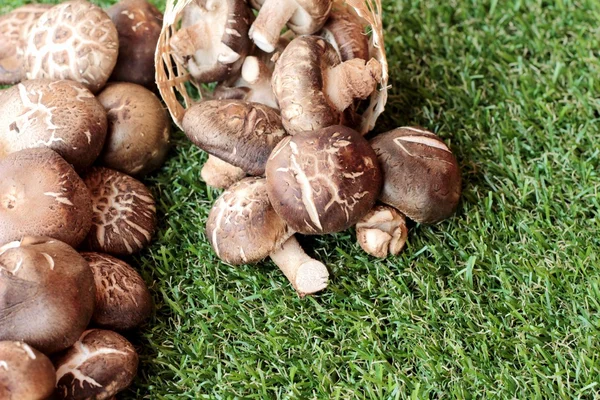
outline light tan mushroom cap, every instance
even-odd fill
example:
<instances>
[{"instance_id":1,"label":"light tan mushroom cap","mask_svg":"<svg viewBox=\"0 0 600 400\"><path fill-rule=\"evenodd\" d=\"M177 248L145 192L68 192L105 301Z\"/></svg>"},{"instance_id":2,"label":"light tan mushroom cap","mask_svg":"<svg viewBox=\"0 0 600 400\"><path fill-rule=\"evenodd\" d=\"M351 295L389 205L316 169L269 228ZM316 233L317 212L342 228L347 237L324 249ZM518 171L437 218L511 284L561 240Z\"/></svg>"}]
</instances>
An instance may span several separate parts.
<instances>
[{"instance_id":1,"label":"light tan mushroom cap","mask_svg":"<svg viewBox=\"0 0 600 400\"><path fill-rule=\"evenodd\" d=\"M94 93L98 92L106 83L116 64L118 55L118 34L115 26L106 13L99 7L83 0L74 0L61 3L42 15L33 27L29 35L27 47L25 51L27 74L27 79L50 78L55 80L62 79L69 79L82 83Z\"/></svg>"},{"instance_id":2,"label":"light tan mushroom cap","mask_svg":"<svg viewBox=\"0 0 600 400\"><path fill-rule=\"evenodd\" d=\"M245 178L228 188L217 200L212 208L207 221L206 234L216 254L224 261L232 265L257 262L265 258L288 239L293 233L288 229L286 224L275 212L268 198L265 178Z\"/></svg>"},{"instance_id":3,"label":"light tan mushroom cap","mask_svg":"<svg viewBox=\"0 0 600 400\"><path fill-rule=\"evenodd\" d=\"M125 174L108 168L94 167L84 176L84 181L90 191L93 207L92 227L84 243L89 250L117 255L129 255L137 252L148 246L154 234L156 227L156 207L152 194L143 183Z\"/></svg>"},{"instance_id":4,"label":"light tan mushroom cap","mask_svg":"<svg viewBox=\"0 0 600 400\"><path fill-rule=\"evenodd\" d=\"M25 343L17 341L0 341L0 399L7 400L35 400L46 399L54 392L55 384L55 370L51 361L43 354Z\"/></svg>"},{"instance_id":5,"label":"light tan mushroom cap","mask_svg":"<svg viewBox=\"0 0 600 400\"><path fill-rule=\"evenodd\" d=\"M0 94L0 158L6 154L28 148L46 147L56 151L67 161L80 171L90 166L100 154L106 137L107 127L106 112L100 103L86 87L76 82L67 80L57 81L43 79L26 81L10 88Z\"/></svg>"},{"instance_id":6,"label":"light tan mushroom cap","mask_svg":"<svg viewBox=\"0 0 600 400\"><path fill-rule=\"evenodd\" d=\"M90 195L84 183L71 166L55 152L49 149L28 149L11 154L0 162L0 244L20 239L24 236L28 235L53 237L75 247L79 245L86 236L91 226L92 211Z\"/></svg>"},{"instance_id":7,"label":"light tan mushroom cap","mask_svg":"<svg viewBox=\"0 0 600 400\"><path fill-rule=\"evenodd\" d=\"M93 313L95 291L93 275L86 261L73 248L62 242L48 238L38 237L26 237L19 242L10 242L0 248L0 340L21 340L48 354L60 351L72 345L88 325Z\"/></svg>"},{"instance_id":8,"label":"light tan mushroom cap","mask_svg":"<svg viewBox=\"0 0 600 400\"><path fill-rule=\"evenodd\" d=\"M406 223L406 217L394 208L386 205L377 205L356 224L356 230L357 240L362 249L367 253L375 257L384 258L389 254L394 255L398 255L405 245L408 234L408 229Z\"/></svg>"},{"instance_id":9,"label":"light tan mushroom cap","mask_svg":"<svg viewBox=\"0 0 600 400\"><path fill-rule=\"evenodd\" d=\"M84 332L76 343L55 361L57 389L57 397L63 399L108 399L129 386L137 373L139 358L133 345L122 336L112 331L93 329Z\"/></svg>"},{"instance_id":10,"label":"light tan mushroom cap","mask_svg":"<svg viewBox=\"0 0 600 400\"><path fill-rule=\"evenodd\" d=\"M98 99L107 111L109 127L107 138L100 161L105 166L132 175L144 175L154 170L162 165L169 149L170 120L159 99L150 91L142 86L130 83L115 83L108 86L99 94Z\"/></svg>"}]
</instances>

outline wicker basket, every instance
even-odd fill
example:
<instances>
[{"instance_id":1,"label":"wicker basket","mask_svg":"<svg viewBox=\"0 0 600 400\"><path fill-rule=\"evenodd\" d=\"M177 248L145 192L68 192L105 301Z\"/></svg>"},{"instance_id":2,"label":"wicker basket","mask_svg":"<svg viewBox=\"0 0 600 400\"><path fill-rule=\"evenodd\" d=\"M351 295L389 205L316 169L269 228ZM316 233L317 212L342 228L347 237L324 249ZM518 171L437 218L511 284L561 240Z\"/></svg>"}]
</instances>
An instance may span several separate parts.
<instances>
[{"instance_id":1,"label":"wicker basket","mask_svg":"<svg viewBox=\"0 0 600 400\"><path fill-rule=\"evenodd\" d=\"M170 50L169 43L171 38L177 31L183 10L193 0L168 0L165 11L163 27L159 39L155 58L156 68L156 81L161 94L175 123L181 128L181 123L186 109L199 100L195 98L195 92L199 93L199 98L210 96L203 88L195 85L185 67L176 60ZM388 67L385 51L383 33L381 0L334 0L340 4L345 3L354 9L357 15L362 18L369 28L371 56L379 60L382 66L382 77L379 89L373 93L370 99L370 103L363 115L361 130L363 134L373 129L377 119L384 110L387 99Z\"/></svg>"}]
</instances>

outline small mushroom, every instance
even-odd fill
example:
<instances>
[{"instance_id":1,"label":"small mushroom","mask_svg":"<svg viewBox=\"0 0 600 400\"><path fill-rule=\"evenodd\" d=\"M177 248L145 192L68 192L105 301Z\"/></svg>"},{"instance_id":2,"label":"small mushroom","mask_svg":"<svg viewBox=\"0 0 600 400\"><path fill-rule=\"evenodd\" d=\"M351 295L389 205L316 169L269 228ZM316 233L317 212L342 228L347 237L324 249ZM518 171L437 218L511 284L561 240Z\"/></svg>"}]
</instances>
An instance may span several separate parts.
<instances>
[{"instance_id":1,"label":"small mushroom","mask_svg":"<svg viewBox=\"0 0 600 400\"><path fill-rule=\"evenodd\" d=\"M117 333L106 330L92 329L84 332L76 343L58 358L54 362L56 370L56 394L58 398L72 400L97 399L108 399L127 388L132 382L137 372L139 358L133 345L122 336Z\"/></svg>"},{"instance_id":2,"label":"small mushroom","mask_svg":"<svg viewBox=\"0 0 600 400\"><path fill-rule=\"evenodd\" d=\"M336 4L332 10L328 20L323 29L319 32L319 36L325 38L335 49L343 62L357 58L367 60L370 58L369 45L368 37L365 31L365 27L361 19L350 7Z\"/></svg>"},{"instance_id":3,"label":"small mushroom","mask_svg":"<svg viewBox=\"0 0 600 400\"><path fill-rule=\"evenodd\" d=\"M161 166L168 152L170 131L170 121L159 99L150 91L142 86L130 83L117 83L108 85L97 98L107 111L109 128L104 150L100 157L100 162L105 166L132 175L145 175Z\"/></svg>"},{"instance_id":4,"label":"small mushroom","mask_svg":"<svg viewBox=\"0 0 600 400\"><path fill-rule=\"evenodd\" d=\"M323 27L331 10L333 2L332 0L249 0L252 7L260 11L249 32L249 36L259 48L268 53L273 53L280 37L280 33L286 24L291 30L300 35L313 34Z\"/></svg>"},{"instance_id":5,"label":"small mushroom","mask_svg":"<svg viewBox=\"0 0 600 400\"><path fill-rule=\"evenodd\" d=\"M305 234L322 234L342 231L356 224L373 206L380 192L382 179L376 156L369 144L358 132L343 126L334 126L317 131L312 131L286 138L273 150L266 167L267 189L270 201L278 215L284 219L293 231Z\"/></svg>"},{"instance_id":6,"label":"small mushroom","mask_svg":"<svg viewBox=\"0 0 600 400\"><path fill-rule=\"evenodd\" d=\"M125 262L106 254L90 252L80 253L87 261L94 275L96 290L96 303L94 313L91 321L102 328L114 330L128 330L137 327L151 315L153 303L150 293L144 281L137 271Z\"/></svg>"},{"instance_id":7,"label":"small mushroom","mask_svg":"<svg viewBox=\"0 0 600 400\"><path fill-rule=\"evenodd\" d=\"M21 239L24 235L48 236L62 241L74 247L78 246L86 236L91 226L92 212L92 205L89 192L81 179L68 163L55 152L49 149L28 149L13 153L0 161L0 244Z\"/></svg>"},{"instance_id":8,"label":"small mushroom","mask_svg":"<svg viewBox=\"0 0 600 400\"><path fill-rule=\"evenodd\" d=\"M461 177L458 164L453 154L446 144L434 134L419 127L402 127L379 135L370 141L373 148L378 157L384 176L383 188L379 200L394 207L411 219L420 223L435 223L447 218L454 213L458 205L461 193Z\"/></svg>"},{"instance_id":9,"label":"small mushroom","mask_svg":"<svg viewBox=\"0 0 600 400\"><path fill-rule=\"evenodd\" d=\"M25 78L24 59L23 54L29 32L32 26L39 18L43 13L52 7L52 5L46 4L30 4L18 8L3 16L0 16L0 85L5 85L17 83Z\"/></svg>"},{"instance_id":10,"label":"small mushroom","mask_svg":"<svg viewBox=\"0 0 600 400\"><path fill-rule=\"evenodd\" d=\"M86 261L73 248L62 242L48 238L27 236L20 241L7 243L0 248L0 340L18 340L23 341L47 354L58 352L72 345L86 328L93 314L95 290L93 275Z\"/></svg>"},{"instance_id":11,"label":"small mushroom","mask_svg":"<svg viewBox=\"0 0 600 400\"><path fill-rule=\"evenodd\" d=\"M43 354L25 343L17 341L0 341L0 398L4 400L37 400L46 399L50 397L54 391L55 385L55 370L51 361Z\"/></svg>"},{"instance_id":12,"label":"small mushroom","mask_svg":"<svg viewBox=\"0 0 600 400\"><path fill-rule=\"evenodd\" d=\"M326 287L329 274L325 266L320 262L305 254L285 222L275 212L268 198L265 178L250 177L236 183L229 188L217 199L208 217L206 228L207 236L216 254L224 261L234 265L257 262L269 256L287 277L300 296L318 292Z\"/></svg>"},{"instance_id":13,"label":"small mushroom","mask_svg":"<svg viewBox=\"0 0 600 400\"><path fill-rule=\"evenodd\" d=\"M244 178L246 174L243 170L216 157L209 154L206 162L201 169L201 177L208 186L219 189L225 189Z\"/></svg>"},{"instance_id":14,"label":"small mushroom","mask_svg":"<svg viewBox=\"0 0 600 400\"><path fill-rule=\"evenodd\" d=\"M101 104L87 88L81 84L73 81L29 80L9 88L0 95L0 159L6 154L28 148L48 147L56 151L79 171L89 167L96 159L102 150L107 132L107 115Z\"/></svg>"},{"instance_id":15,"label":"small mushroom","mask_svg":"<svg viewBox=\"0 0 600 400\"><path fill-rule=\"evenodd\" d=\"M121 0L120 2L105 10L115 25L118 32L119 52L117 63L111 76L111 80L118 81L130 82L145 86L151 89L155 87L155 69L154 58L163 20L163 15L158 9L145 0Z\"/></svg>"},{"instance_id":16,"label":"small mushroom","mask_svg":"<svg viewBox=\"0 0 600 400\"><path fill-rule=\"evenodd\" d=\"M100 167L94 167L84 176L84 181L91 194L93 215L91 228L85 242L88 250L117 255L128 255L138 252L149 245L156 228L156 208L152 194L143 183L127 175L112 169Z\"/></svg>"},{"instance_id":17,"label":"small mushroom","mask_svg":"<svg viewBox=\"0 0 600 400\"><path fill-rule=\"evenodd\" d=\"M377 205L356 224L356 230L357 240L362 249L367 253L375 257L386 258L389 254L394 255L398 255L405 245L408 234L408 230L405 216L392 207L385 205Z\"/></svg>"},{"instance_id":18,"label":"small mushroom","mask_svg":"<svg viewBox=\"0 0 600 400\"><path fill-rule=\"evenodd\" d=\"M196 82L203 83L222 81L238 71L242 64L244 57L251 51L251 42L248 36L248 30L253 17L252 13L245 0L196 0L189 3L184 10L181 22L181 28L174 34L169 43L174 56L181 64L185 65Z\"/></svg>"},{"instance_id":19,"label":"small mushroom","mask_svg":"<svg viewBox=\"0 0 600 400\"><path fill-rule=\"evenodd\" d=\"M105 84L115 67L118 55L118 34L114 25L106 13L99 7L83 0L75 0L64 2L55 6L42 15L31 29L25 53L27 74L27 79L49 78L55 80L65 79L72 80L82 83L93 93L98 92Z\"/></svg>"},{"instance_id":20,"label":"small mushroom","mask_svg":"<svg viewBox=\"0 0 600 400\"><path fill-rule=\"evenodd\" d=\"M266 162L272 150L286 134L283 128L279 114L276 110L258 103L250 103L238 100L208 100L196 104L189 108L184 116L182 125L187 137L197 146L224 161L240 168L250 175L256 176L264 174Z\"/></svg>"},{"instance_id":21,"label":"small mushroom","mask_svg":"<svg viewBox=\"0 0 600 400\"><path fill-rule=\"evenodd\" d=\"M280 106L284 127L290 134L322 128L342 123L344 111L357 99L365 99L375 90L381 78L381 64L374 58L367 61L357 58L342 63L335 49L323 38L316 36L302 36L293 40L284 51L277 61L272 80L273 90Z\"/></svg>"}]
</instances>

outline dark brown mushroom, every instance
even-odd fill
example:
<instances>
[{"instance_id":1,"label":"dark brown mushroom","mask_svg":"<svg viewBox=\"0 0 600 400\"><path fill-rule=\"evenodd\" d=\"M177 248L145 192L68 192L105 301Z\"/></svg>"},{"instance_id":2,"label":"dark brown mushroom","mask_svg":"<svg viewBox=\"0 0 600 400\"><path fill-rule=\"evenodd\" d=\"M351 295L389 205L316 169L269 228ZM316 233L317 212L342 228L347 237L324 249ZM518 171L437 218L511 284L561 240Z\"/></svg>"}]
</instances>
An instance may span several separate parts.
<instances>
[{"instance_id":1,"label":"dark brown mushroom","mask_svg":"<svg viewBox=\"0 0 600 400\"><path fill-rule=\"evenodd\" d=\"M28 235L53 237L75 247L79 245L87 235L91 225L92 213L92 205L89 193L84 183L71 166L55 152L49 149L28 149L13 153L0 161L0 244L20 239L24 236Z\"/></svg>"},{"instance_id":2,"label":"dark brown mushroom","mask_svg":"<svg viewBox=\"0 0 600 400\"><path fill-rule=\"evenodd\" d=\"M142 86L131 83L114 83L105 88L97 98L107 111L109 128L107 137L103 152L100 157L101 165L132 175L144 175L154 170L162 165L169 149L170 121L166 111L157 97L150 91Z\"/></svg>"},{"instance_id":3,"label":"dark brown mushroom","mask_svg":"<svg viewBox=\"0 0 600 400\"><path fill-rule=\"evenodd\" d=\"M132 329L140 325L150 316L153 306L151 295L142 277L127 263L109 255L91 252L83 252L82 256L89 264L94 276L96 291L96 303L92 321L96 325L103 328L120 331Z\"/></svg>"},{"instance_id":4,"label":"dark brown mushroom","mask_svg":"<svg viewBox=\"0 0 600 400\"><path fill-rule=\"evenodd\" d=\"M116 65L111 76L111 80L135 83L151 89L155 88L155 67L154 58L163 20L163 15L158 9L145 0L121 0L120 2L110 7L106 11L118 30L119 53Z\"/></svg>"},{"instance_id":5,"label":"dark brown mushroom","mask_svg":"<svg viewBox=\"0 0 600 400\"><path fill-rule=\"evenodd\" d=\"M364 24L360 17L349 6L336 4L333 8L327 22L323 28L318 34L327 40L335 49L338 53L342 62L348 61L357 58L367 60L370 58L369 43Z\"/></svg>"},{"instance_id":6,"label":"dark brown mushroom","mask_svg":"<svg viewBox=\"0 0 600 400\"><path fill-rule=\"evenodd\" d=\"M55 360L57 389L56 394L58 398L73 400L96 399L108 399L125 389L131 384L137 372L139 358L133 345L118 333L106 330L93 329L84 332L76 343L63 354Z\"/></svg>"},{"instance_id":7,"label":"dark brown mushroom","mask_svg":"<svg viewBox=\"0 0 600 400\"><path fill-rule=\"evenodd\" d=\"M425 223L435 223L447 218L454 213L459 203L461 192L461 177L458 164L453 154L446 144L434 134L419 127L403 127L378 135L370 142L377 155L384 174L384 182L380 200L384 203L391 205L416 222Z\"/></svg>"},{"instance_id":8,"label":"dark brown mushroom","mask_svg":"<svg viewBox=\"0 0 600 400\"><path fill-rule=\"evenodd\" d=\"M384 258L389 254L394 255L398 255L403 248L406 242L408 234L408 229L406 223L406 217L394 208L386 205L376 205L373 209L362 218L356 225L356 230L357 240L362 249L367 253L375 257Z\"/></svg>"},{"instance_id":9,"label":"dark brown mushroom","mask_svg":"<svg viewBox=\"0 0 600 400\"><path fill-rule=\"evenodd\" d=\"M0 340L16 340L23 341L47 354L58 352L72 345L86 328L93 314L95 294L94 278L88 264L73 248L62 242L45 237L25 237L21 241L8 243L0 248Z\"/></svg>"},{"instance_id":10,"label":"dark brown mushroom","mask_svg":"<svg viewBox=\"0 0 600 400\"><path fill-rule=\"evenodd\" d=\"M94 167L84 176L84 181L90 192L93 206L92 226L85 241L86 246L89 250L117 255L128 255L138 252L149 245L156 228L156 208L152 194L143 183L125 174L108 168Z\"/></svg>"},{"instance_id":11,"label":"dark brown mushroom","mask_svg":"<svg viewBox=\"0 0 600 400\"><path fill-rule=\"evenodd\" d=\"M294 231L306 234L322 234L342 231L357 223L373 206L380 192L382 178L375 154L369 144L358 132L343 126L335 126L316 131L312 131L286 138L275 148L267 163L266 174L269 199L275 210Z\"/></svg>"},{"instance_id":12,"label":"dark brown mushroom","mask_svg":"<svg viewBox=\"0 0 600 400\"><path fill-rule=\"evenodd\" d=\"M0 341L0 399L7 400L37 400L46 399L50 397L54 391L56 375L54 367L51 361L43 354L25 343L17 341Z\"/></svg>"}]
</instances>

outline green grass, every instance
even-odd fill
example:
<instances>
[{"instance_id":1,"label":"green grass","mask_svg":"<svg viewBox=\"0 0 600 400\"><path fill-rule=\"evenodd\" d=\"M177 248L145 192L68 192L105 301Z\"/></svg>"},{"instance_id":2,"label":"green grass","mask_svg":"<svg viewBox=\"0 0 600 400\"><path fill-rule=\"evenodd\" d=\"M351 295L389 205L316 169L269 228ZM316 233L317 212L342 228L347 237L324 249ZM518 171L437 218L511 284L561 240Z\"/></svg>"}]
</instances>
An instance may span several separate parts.
<instances>
[{"instance_id":1,"label":"green grass","mask_svg":"<svg viewBox=\"0 0 600 400\"><path fill-rule=\"evenodd\" d=\"M462 168L464 184L463 201L455 217L436 226L416 226L411 230L407 250L397 257L379 261L361 253L352 231L324 237L303 238L308 251L327 263L333 277L329 289L315 298L299 299L270 261L256 266L232 267L219 262L205 239L204 223L218 192L205 187L198 174L205 156L178 133L169 160L159 173L147 179L160 204L160 231L152 247L133 260L150 286L156 303L156 314L143 329L129 335L141 353L139 378L123 398L171 399L200 398L375 399L428 398L600 398L600 266L599 170L600 148L600 2L593 0L569 1L388 0L384 2L392 89L386 114L381 118L377 132L408 124L418 124L437 132L453 148ZM22 2L9 0L2 12Z\"/></svg>"}]
</instances>

